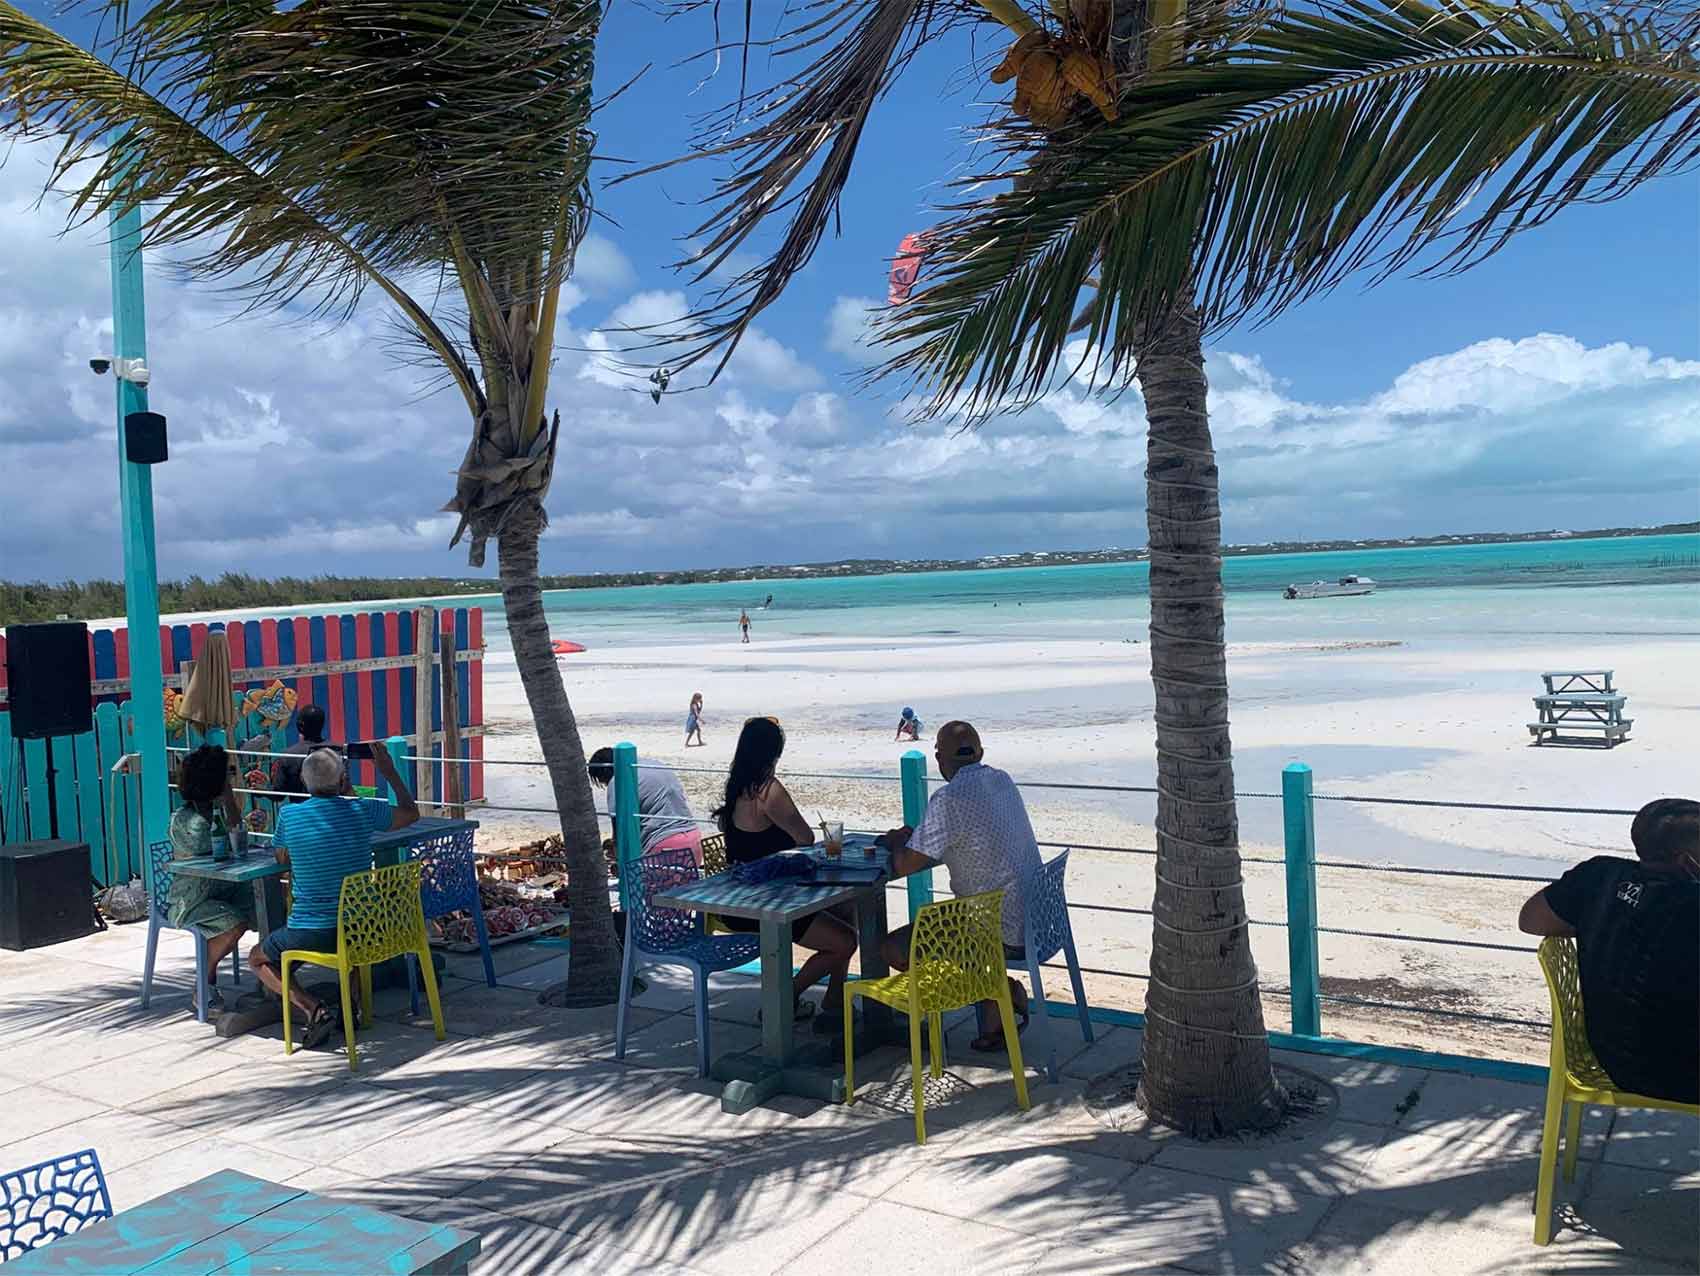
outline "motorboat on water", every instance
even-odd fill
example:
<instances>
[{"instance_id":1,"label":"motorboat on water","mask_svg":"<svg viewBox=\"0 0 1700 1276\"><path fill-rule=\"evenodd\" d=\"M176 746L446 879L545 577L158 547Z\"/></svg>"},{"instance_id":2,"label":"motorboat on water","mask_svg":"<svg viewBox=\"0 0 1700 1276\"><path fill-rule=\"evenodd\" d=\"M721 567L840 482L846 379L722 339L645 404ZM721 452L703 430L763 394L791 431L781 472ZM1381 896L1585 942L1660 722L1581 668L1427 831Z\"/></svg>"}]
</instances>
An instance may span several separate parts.
<instances>
[{"instance_id":1,"label":"motorboat on water","mask_svg":"<svg viewBox=\"0 0 1700 1276\"><path fill-rule=\"evenodd\" d=\"M1337 582L1315 581L1309 584L1290 584L1283 591L1283 598L1291 600L1366 595L1374 593L1377 582L1368 577L1356 575L1346 575L1339 578Z\"/></svg>"}]
</instances>

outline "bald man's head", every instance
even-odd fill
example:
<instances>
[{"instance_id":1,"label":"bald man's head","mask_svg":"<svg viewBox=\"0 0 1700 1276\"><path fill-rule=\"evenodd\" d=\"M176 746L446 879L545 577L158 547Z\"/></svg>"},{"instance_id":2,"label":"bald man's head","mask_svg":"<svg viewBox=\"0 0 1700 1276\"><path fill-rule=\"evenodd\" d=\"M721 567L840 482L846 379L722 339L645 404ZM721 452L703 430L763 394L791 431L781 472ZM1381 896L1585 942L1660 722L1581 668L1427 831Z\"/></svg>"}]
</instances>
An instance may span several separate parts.
<instances>
[{"instance_id":1,"label":"bald man's head","mask_svg":"<svg viewBox=\"0 0 1700 1276\"><path fill-rule=\"evenodd\" d=\"M981 762L983 758L983 746L975 728L967 721L953 720L940 727L936 738L935 755L942 776L948 781L964 766Z\"/></svg>"}]
</instances>

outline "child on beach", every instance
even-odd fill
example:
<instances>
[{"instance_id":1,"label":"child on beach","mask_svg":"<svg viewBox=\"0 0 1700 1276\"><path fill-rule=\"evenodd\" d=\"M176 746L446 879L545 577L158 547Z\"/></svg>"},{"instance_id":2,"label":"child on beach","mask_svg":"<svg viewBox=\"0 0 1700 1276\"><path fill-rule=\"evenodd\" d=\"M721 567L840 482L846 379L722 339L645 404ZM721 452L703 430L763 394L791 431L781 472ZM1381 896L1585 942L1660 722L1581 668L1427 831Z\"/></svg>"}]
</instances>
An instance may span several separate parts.
<instances>
[{"instance_id":1,"label":"child on beach","mask_svg":"<svg viewBox=\"0 0 1700 1276\"><path fill-rule=\"evenodd\" d=\"M901 712L894 739L902 739L906 738L911 741L918 741L919 733L922 724L912 707L905 706Z\"/></svg>"},{"instance_id":2,"label":"child on beach","mask_svg":"<svg viewBox=\"0 0 1700 1276\"><path fill-rule=\"evenodd\" d=\"M685 747L693 747L693 735L695 739L695 746L701 746L705 744L701 729L701 718L703 707L703 697L701 691L693 694L688 708L685 729Z\"/></svg>"}]
</instances>

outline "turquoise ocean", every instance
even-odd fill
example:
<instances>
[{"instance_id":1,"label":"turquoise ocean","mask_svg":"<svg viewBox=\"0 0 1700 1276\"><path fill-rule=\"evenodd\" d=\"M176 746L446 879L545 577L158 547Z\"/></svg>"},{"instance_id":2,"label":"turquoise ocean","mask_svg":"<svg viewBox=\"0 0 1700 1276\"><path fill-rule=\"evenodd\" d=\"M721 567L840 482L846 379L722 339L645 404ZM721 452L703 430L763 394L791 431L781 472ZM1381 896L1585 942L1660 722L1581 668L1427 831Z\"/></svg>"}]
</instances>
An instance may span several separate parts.
<instances>
[{"instance_id":1,"label":"turquoise ocean","mask_svg":"<svg viewBox=\"0 0 1700 1276\"><path fill-rule=\"evenodd\" d=\"M1564 635L1593 638L1700 635L1700 534L1348 550L1298 554L1228 555L1223 571L1230 642L1408 639L1418 634L1430 642ZM552 633L594 648L736 640L739 610L748 610L756 639L859 639L883 635L934 636L962 641L1032 638L1143 639L1149 616L1147 563L1120 563L549 591L545 600ZM1286 601L1280 591L1290 583L1331 580L1347 573L1372 576L1379 584L1373 597ZM508 649L497 596L486 597L487 633L493 656Z\"/></svg>"}]
</instances>

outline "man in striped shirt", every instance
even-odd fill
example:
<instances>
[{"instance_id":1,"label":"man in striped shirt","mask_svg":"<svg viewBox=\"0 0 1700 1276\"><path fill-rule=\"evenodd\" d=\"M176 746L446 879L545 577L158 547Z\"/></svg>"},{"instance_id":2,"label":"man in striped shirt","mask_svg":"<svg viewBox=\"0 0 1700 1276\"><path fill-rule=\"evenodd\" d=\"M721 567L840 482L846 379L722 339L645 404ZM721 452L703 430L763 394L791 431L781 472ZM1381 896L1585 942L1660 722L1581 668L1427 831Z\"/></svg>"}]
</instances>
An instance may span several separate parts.
<instances>
[{"instance_id":1,"label":"man in striped shirt","mask_svg":"<svg viewBox=\"0 0 1700 1276\"><path fill-rule=\"evenodd\" d=\"M280 809L272 842L277 860L290 868L292 904L287 924L265 936L250 954L250 964L262 984L279 996L287 995L304 1017L302 1046L310 1048L322 1044L334 1029L337 1017L323 1003L293 982L286 992L281 975L282 954L288 950L336 951L339 897L344 877L372 868L372 835L412 825L420 814L382 742L371 743L372 762L397 796L397 805L353 798L343 757L333 749L323 747L306 755L299 770L309 799Z\"/></svg>"}]
</instances>

